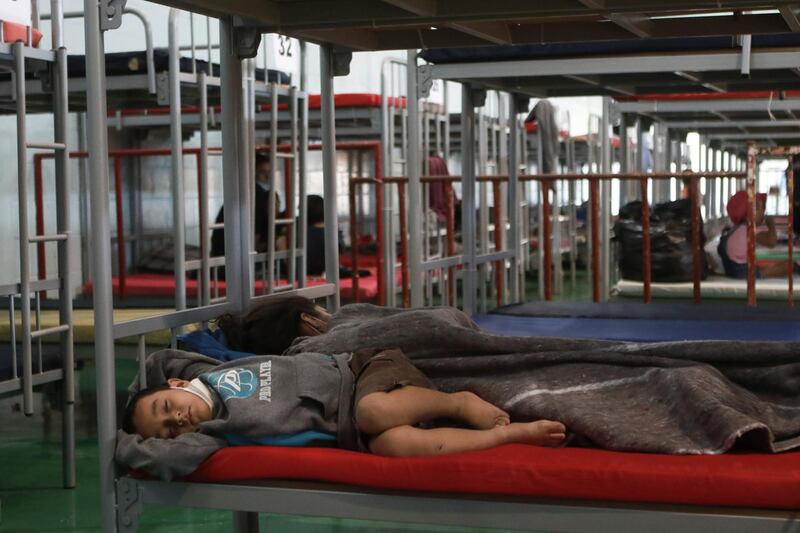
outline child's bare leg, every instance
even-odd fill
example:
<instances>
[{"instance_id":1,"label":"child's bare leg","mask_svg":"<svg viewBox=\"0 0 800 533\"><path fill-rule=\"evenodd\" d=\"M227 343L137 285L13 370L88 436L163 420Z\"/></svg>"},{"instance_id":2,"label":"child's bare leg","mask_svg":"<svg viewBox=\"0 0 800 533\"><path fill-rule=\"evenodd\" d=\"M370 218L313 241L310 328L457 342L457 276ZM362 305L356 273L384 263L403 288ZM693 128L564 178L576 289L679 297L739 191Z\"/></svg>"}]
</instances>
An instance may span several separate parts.
<instances>
[{"instance_id":1,"label":"child's bare leg","mask_svg":"<svg viewBox=\"0 0 800 533\"><path fill-rule=\"evenodd\" d=\"M542 446L558 446L564 442L566 428L562 423L546 420L524 423L514 423L485 430L449 428L421 429L408 426L401 426L392 428L371 439L369 446L374 454L389 456L428 456L486 449L508 443L524 443Z\"/></svg>"},{"instance_id":2,"label":"child's bare leg","mask_svg":"<svg viewBox=\"0 0 800 533\"><path fill-rule=\"evenodd\" d=\"M507 413L470 392L445 393L427 388L412 386L405 386L387 393L379 392L368 394L361 399L356 407L356 424L362 432L372 435L376 435L396 426L412 425L440 418L459 419L479 429L488 429L498 425L505 425L509 423L509 417Z\"/></svg>"}]
</instances>

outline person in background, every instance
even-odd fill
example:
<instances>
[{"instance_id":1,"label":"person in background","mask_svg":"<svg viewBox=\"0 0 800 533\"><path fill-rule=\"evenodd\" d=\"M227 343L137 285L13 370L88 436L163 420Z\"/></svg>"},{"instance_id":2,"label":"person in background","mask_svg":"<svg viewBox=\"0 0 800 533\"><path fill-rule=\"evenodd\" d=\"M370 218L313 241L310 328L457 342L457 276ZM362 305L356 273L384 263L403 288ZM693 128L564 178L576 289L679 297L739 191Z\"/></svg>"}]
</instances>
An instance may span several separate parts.
<instances>
[{"instance_id":1,"label":"person in background","mask_svg":"<svg viewBox=\"0 0 800 533\"><path fill-rule=\"evenodd\" d=\"M324 274L325 270L325 243L324 220L324 201L322 197L317 195L308 195L307 201L306 264L306 269L307 275L314 276L320 276Z\"/></svg>"},{"instance_id":2,"label":"person in background","mask_svg":"<svg viewBox=\"0 0 800 533\"><path fill-rule=\"evenodd\" d=\"M746 191L738 191L728 201L726 209L733 226L725 229L721 235L718 252L722 260L726 276L738 279L747 279L747 213L748 201ZM775 246L778 241L773 218L765 216L767 194L759 192L756 196L756 213L755 217L756 233L756 246L771 248ZM780 261L771 265L757 267L756 274L758 278L779 277L785 277L788 273L787 261ZM793 269L799 270L796 264Z\"/></svg>"},{"instance_id":3,"label":"person in background","mask_svg":"<svg viewBox=\"0 0 800 533\"><path fill-rule=\"evenodd\" d=\"M268 223L270 211L270 183L271 169L269 157L262 154L256 154L255 199L255 224L254 228L255 236L255 250L262 253L268 249ZM212 231L211 244L211 257L225 256L224 236L224 228L217 228ZM282 237L283 226L276 226L276 249L282 249L286 248L285 241ZM275 202L275 209L278 219L284 215L280 211L281 198L278 192ZM216 219L217 223L224 222L224 206L221 206Z\"/></svg>"}]
</instances>

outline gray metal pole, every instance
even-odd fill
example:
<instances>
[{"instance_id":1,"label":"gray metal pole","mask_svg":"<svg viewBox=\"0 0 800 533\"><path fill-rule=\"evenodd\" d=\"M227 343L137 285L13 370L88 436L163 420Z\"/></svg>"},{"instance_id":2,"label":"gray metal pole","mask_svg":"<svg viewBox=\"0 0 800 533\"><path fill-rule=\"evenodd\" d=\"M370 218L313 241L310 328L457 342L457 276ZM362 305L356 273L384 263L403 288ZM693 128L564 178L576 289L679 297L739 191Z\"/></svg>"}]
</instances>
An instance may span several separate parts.
<instances>
[{"instance_id":1,"label":"gray metal pole","mask_svg":"<svg viewBox=\"0 0 800 533\"><path fill-rule=\"evenodd\" d=\"M333 312L338 310L340 305L339 282L339 260L338 237L337 197L336 159L334 115L335 111L333 83L333 53L331 45L322 45L320 49L321 120L322 130L323 159L325 240L326 281L336 285L336 290L334 294L328 297L328 311Z\"/></svg>"},{"instance_id":2,"label":"gray metal pole","mask_svg":"<svg viewBox=\"0 0 800 533\"><path fill-rule=\"evenodd\" d=\"M246 172L240 172L240 150L244 149L241 137L242 131L240 125L242 102L242 63L235 50L233 22L230 18L220 19L221 102L222 106L223 192L224 203L227 207L224 226L227 299L235 310L243 311L249 302L250 294L250 261L247 253L249 249L251 227L249 211L246 207Z\"/></svg>"},{"instance_id":3,"label":"gray metal pole","mask_svg":"<svg viewBox=\"0 0 800 533\"><path fill-rule=\"evenodd\" d=\"M178 26L177 22L179 11L171 8L169 15L169 91L170 113L171 161L171 180L174 260L175 296L175 310L186 310L185 232L183 160L182 130L181 119L180 68L180 55L178 39ZM125 268L124 264L120 265L120 269ZM117 232L123 232L121 227Z\"/></svg>"},{"instance_id":4,"label":"gray metal pole","mask_svg":"<svg viewBox=\"0 0 800 533\"><path fill-rule=\"evenodd\" d=\"M604 180L601 184L601 219L600 226L602 261L601 268L601 293L600 298L601 302L607 302L610 286L610 272L611 268L610 253L611 244L610 239L611 199L612 181ZM611 101L610 97L603 97L603 106L601 138L602 142L602 153L601 158L602 172L607 173L611 171L612 163L611 133L610 128Z\"/></svg>"},{"instance_id":5,"label":"gray metal pole","mask_svg":"<svg viewBox=\"0 0 800 533\"><path fill-rule=\"evenodd\" d=\"M306 287L307 265L307 182L308 127L308 93L304 91L301 100L301 114L302 112L298 168L299 192L299 221L297 229L298 233L298 246L302 251L300 258L299 287Z\"/></svg>"},{"instance_id":6,"label":"gray metal pole","mask_svg":"<svg viewBox=\"0 0 800 533\"><path fill-rule=\"evenodd\" d=\"M519 126L517 118L518 112L515 95L509 94L508 119L509 128L508 145L508 172L507 207L510 229L509 244L508 248L512 253L510 260L510 299L514 304L520 301L519 289L520 281L519 277L520 243L520 210L518 194L518 173L519 169L518 156Z\"/></svg>"},{"instance_id":7,"label":"gray metal pole","mask_svg":"<svg viewBox=\"0 0 800 533\"><path fill-rule=\"evenodd\" d=\"M274 290L275 280L276 221L277 217L275 206L277 202L278 147L278 88L276 83L270 83L271 112L270 123L270 151L269 155L270 167L268 202L269 202L267 228L268 234L267 239L268 243L266 269L267 267L267 293L271 294ZM287 206L289 200L287 197Z\"/></svg>"},{"instance_id":8,"label":"gray metal pole","mask_svg":"<svg viewBox=\"0 0 800 533\"><path fill-rule=\"evenodd\" d=\"M63 478L65 488L73 488L75 484L75 455L74 410L75 392L74 369L72 299L70 283L71 253L71 225L70 206L71 184L68 169L68 153L66 149L55 152L55 171L57 203L57 233L67 235L67 239L58 243L58 267L60 283L59 298L59 323L69 325L68 329L61 333L60 345L64 378L62 429L63 463ZM54 142L66 144L68 136L67 131L68 112L67 67L67 51L63 46L59 46L57 52L56 75L54 81ZM57 24L58 18L53 18L53 26Z\"/></svg>"},{"instance_id":9,"label":"gray metal pole","mask_svg":"<svg viewBox=\"0 0 800 533\"><path fill-rule=\"evenodd\" d=\"M534 197L536 198L537 228L537 250L536 254L537 262L537 279L538 291L540 300L544 300L544 259L543 246L544 240L543 225L544 213L543 206L541 201L543 184L541 181L535 181L536 193ZM537 174L544 174L544 161L543 138L541 128L537 133Z\"/></svg>"},{"instance_id":10,"label":"gray metal pole","mask_svg":"<svg viewBox=\"0 0 800 533\"><path fill-rule=\"evenodd\" d=\"M290 162L291 176L287 177L292 185L291 186L292 197L288 195L289 190L285 192L286 202L286 215L292 218L291 224L287 227L292 237L288 242L289 251L288 272L289 285L295 286L297 274L297 218L295 210L297 205L296 199L298 194L298 170L297 166L298 162L298 121L299 117L298 112L299 101L296 87L290 87L290 125L291 137L290 141L291 151L291 158ZM277 115L277 105L274 111Z\"/></svg>"},{"instance_id":11,"label":"gray metal pole","mask_svg":"<svg viewBox=\"0 0 800 533\"><path fill-rule=\"evenodd\" d=\"M407 51L407 98L408 120L408 149L407 160L408 190L408 200L409 263L410 275L409 284L412 308L422 307L424 303L422 268L422 219L423 215L422 202L422 188L420 178L421 167L420 162L420 140L419 101L417 97L417 69L416 50L411 49Z\"/></svg>"},{"instance_id":12,"label":"gray metal pole","mask_svg":"<svg viewBox=\"0 0 800 533\"><path fill-rule=\"evenodd\" d=\"M300 91L306 93L308 90L308 63L306 55L307 53L307 45L305 41L301 40L299 41L300 57L300 74L299 87Z\"/></svg>"},{"instance_id":13,"label":"gray metal pole","mask_svg":"<svg viewBox=\"0 0 800 533\"><path fill-rule=\"evenodd\" d=\"M16 105L17 151L19 237L20 299L22 330L21 341L22 345L23 389L23 413L28 416L33 415L32 355L31 334L30 300L30 284L28 204L26 109L25 66L24 45L20 40L12 45L14 58L14 74Z\"/></svg>"},{"instance_id":14,"label":"gray metal pole","mask_svg":"<svg viewBox=\"0 0 800 533\"><path fill-rule=\"evenodd\" d=\"M468 84L462 84L462 109L461 121L462 128L461 137L462 161L462 238L464 257L462 292L463 310L470 315L475 312L476 286L476 270L475 263L476 255L475 238L476 213L475 206L475 171L474 148L474 127L475 115L473 101L472 87Z\"/></svg>"},{"instance_id":15,"label":"gray metal pole","mask_svg":"<svg viewBox=\"0 0 800 533\"><path fill-rule=\"evenodd\" d=\"M109 186L104 47L103 37L100 31L99 11L96 1L84 0L87 95L87 132L89 155L88 162L93 252L93 308L96 375L99 463L102 527L105 532L116 532L115 507L115 473L114 456L116 441L116 391L113 331L113 304L108 191Z\"/></svg>"},{"instance_id":16,"label":"gray metal pole","mask_svg":"<svg viewBox=\"0 0 800 533\"><path fill-rule=\"evenodd\" d=\"M200 275L202 292L202 305L210 305L210 271L209 262L211 251L208 205L208 121L207 76L205 72L199 72L198 77L200 100L200 159L201 195L200 206L201 246L202 250Z\"/></svg>"}]
</instances>

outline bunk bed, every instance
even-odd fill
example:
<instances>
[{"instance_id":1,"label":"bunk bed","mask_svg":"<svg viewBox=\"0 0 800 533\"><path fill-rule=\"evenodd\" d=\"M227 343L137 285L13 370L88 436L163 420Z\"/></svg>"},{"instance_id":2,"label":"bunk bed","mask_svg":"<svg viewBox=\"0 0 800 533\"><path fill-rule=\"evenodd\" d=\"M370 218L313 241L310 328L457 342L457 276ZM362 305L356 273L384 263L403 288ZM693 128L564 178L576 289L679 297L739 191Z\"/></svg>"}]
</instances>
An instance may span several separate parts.
<instances>
[{"instance_id":1,"label":"bunk bed","mask_svg":"<svg viewBox=\"0 0 800 533\"><path fill-rule=\"evenodd\" d=\"M71 182L66 162L68 107L67 55L62 40L62 22L60 18L54 23L51 48L37 48L42 35L37 26L37 19L33 15L27 24L5 20L0 21L0 61L5 83L13 86L14 99L1 106L3 114L16 115L16 178L18 197L18 250L10 253L18 258L19 274L16 282L0 286L0 296L7 304L7 319L8 341L0 351L0 396L22 394L22 411L27 417L35 414L34 387L55 383L61 386L63 484L64 488L74 488L76 483L75 462L75 364L73 350L72 296L70 290L70 273L72 266L69 235L72 229L70 207ZM32 149L53 154L56 160L55 179L55 200L48 228L33 230L29 224L28 163ZM42 272L34 279L30 266L30 244L54 245L59 264L50 273ZM32 104L28 99L26 79L48 71L51 83L48 101L41 107ZM27 127L28 113L38 112L52 113L53 139L30 139ZM41 319L41 301L48 293L57 295L59 303L57 317L53 325L44 326ZM43 346L41 342L55 340L57 346ZM61 3L54 1L51 5L60 11Z\"/></svg>"},{"instance_id":2,"label":"bunk bed","mask_svg":"<svg viewBox=\"0 0 800 533\"><path fill-rule=\"evenodd\" d=\"M144 504L176 504L234 510L237 531L258 530L257 512L277 512L471 526L608 531L632 527L654 531L719 529L729 531L783 531L796 525L798 454L667 457L574 449L551 450L531 455L528 448L510 447L447 458L423 458L399 461L333 450L229 449L213 456L193 481L166 483L130 475L117 478L113 466L116 419L109 407L114 396L114 339L210 319L223 311L242 311L251 300L250 265L240 252L247 249L248 233L245 214L235 213L235 224L226 225L229 289L227 302L157 318L115 325L111 319L111 280L107 191L108 175L99 150L91 158L94 204L93 230L100 248L95 255L99 431L104 530L135 531L138 513ZM332 76L344 73L332 45L345 43L363 49L417 46L423 40L450 46L508 39L524 25L515 20L537 14L535 5L509 16L509 23L497 22L505 31L473 25L469 5L455 15L376 2L365 30L362 16L349 23L362 31L344 31L350 11L314 13L304 9L301 2L276 1L268 14L256 3L239 6L237 14L276 28L321 43L322 119L326 197L336 197ZM236 205L245 183L237 168L241 140L237 135L237 122L245 117L241 104L241 63L231 44L235 25L227 9L183 0L179 4L221 17L223 130L226 205ZM569 26L555 17L536 25L536 40L551 31L568 39L576 35L606 39L611 35L647 32L628 16L612 16L610 22L590 3L581 13L569 2L560 13L572 15ZM105 131L98 11L86 0L88 68L92 74L89 87L90 143L102 145ZM420 281L423 268L419 237L421 199L418 152L409 151L409 194L412 280ZM336 208L331 201L326 208L326 261L337 266ZM739 34L766 18L763 31L774 31L775 16L748 15L729 21ZM327 296L330 309L338 308L336 267L330 269L328 292L300 291L309 296ZM411 146L419 144L416 98L408 99ZM472 125L474 95L467 86L464 90L464 123ZM419 22L383 33L380 23L400 17ZM689 22L681 31L708 33L717 21L702 19L700 24ZM675 20L648 20L654 29L677 33ZM725 9L728 3L693 1L691 9ZM472 312L475 305L468 278L465 306ZM412 283L412 305L423 304L419 288ZM463 180L470 186L475 177L470 165L465 165ZM417 68L410 68L409 86L416 91ZM464 142L463 158L471 162L472 142ZM466 212L473 212L474 198L468 193L464 199ZM465 216L465 231L474 233L474 220ZM427 466L440 475L412 475ZM515 260L516 252L485 258ZM510 148L510 169L516 165L516 148ZM475 255L467 259L466 269L475 269ZM515 116L520 108L510 105L510 115ZM509 177L513 186L517 177L514 169ZM728 65L737 62L738 56L726 59ZM291 17L300 8L303 17ZM413 62L417 52L407 54Z\"/></svg>"}]
</instances>

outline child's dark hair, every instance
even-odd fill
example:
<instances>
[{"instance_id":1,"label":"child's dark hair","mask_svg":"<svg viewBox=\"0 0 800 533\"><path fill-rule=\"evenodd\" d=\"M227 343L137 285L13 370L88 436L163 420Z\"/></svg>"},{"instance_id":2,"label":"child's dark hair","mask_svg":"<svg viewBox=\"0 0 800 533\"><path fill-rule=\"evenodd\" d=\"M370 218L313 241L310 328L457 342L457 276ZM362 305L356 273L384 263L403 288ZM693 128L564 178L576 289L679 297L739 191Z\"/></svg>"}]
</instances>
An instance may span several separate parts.
<instances>
[{"instance_id":1,"label":"child's dark hair","mask_svg":"<svg viewBox=\"0 0 800 533\"><path fill-rule=\"evenodd\" d=\"M255 160L255 166L257 167L263 164L270 164L271 161L269 156L262 153L256 153Z\"/></svg>"},{"instance_id":2,"label":"child's dark hair","mask_svg":"<svg viewBox=\"0 0 800 533\"><path fill-rule=\"evenodd\" d=\"M243 317L230 314L221 315L215 322L223 332L231 349L259 355L281 355L297 337L301 336L300 328L302 312L317 317L316 306L312 300L299 296L289 296L266 301L255 306Z\"/></svg>"},{"instance_id":3,"label":"child's dark hair","mask_svg":"<svg viewBox=\"0 0 800 533\"><path fill-rule=\"evenodd\" d=\"M309 195L307 198L307 224L312 225L324 222L324 201L322 197L318 195Z\"/></svg>"},{"instance_id":4,"label":"child's dark hair","mask_svg":"<svg viewBox=\"0 0 800 533\"><path fill-rule=\"evenodd\" d=\"M166 390L171 388L169 384L164 384L140 390L129 401L125 408L122 419L122 428L126 433L133 434L138 433L133 421L136 407L138 402L159 391Z\"/></svg>"}]
</instances>

